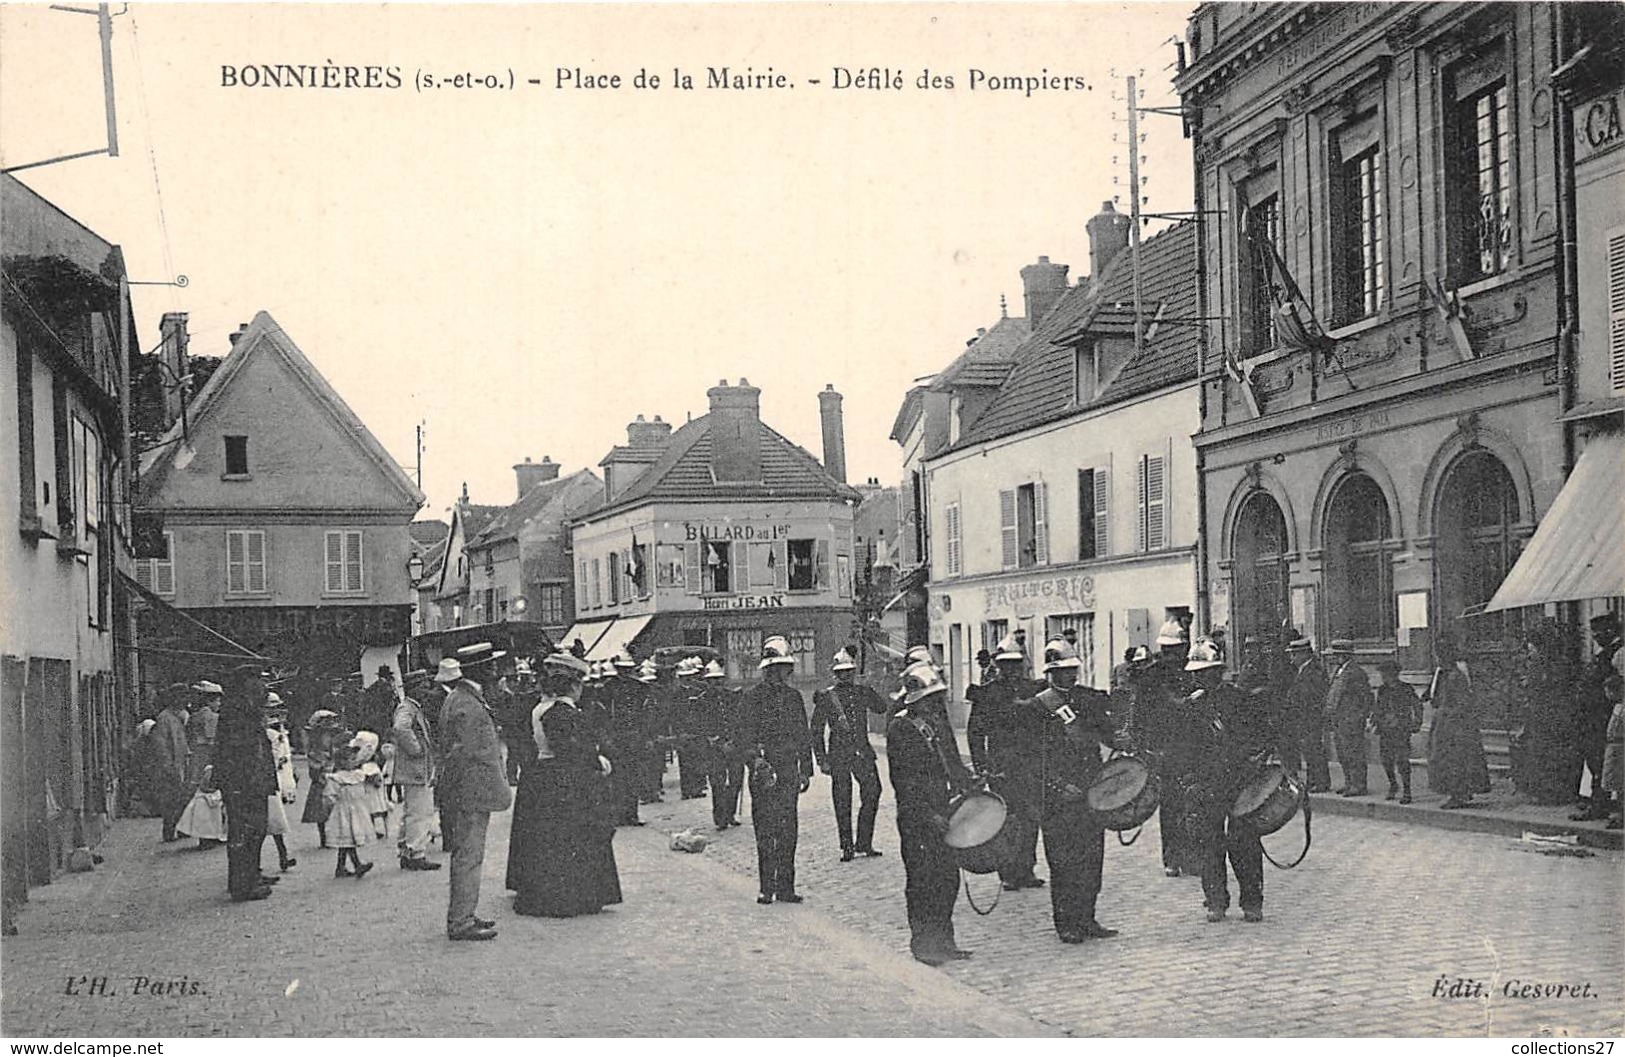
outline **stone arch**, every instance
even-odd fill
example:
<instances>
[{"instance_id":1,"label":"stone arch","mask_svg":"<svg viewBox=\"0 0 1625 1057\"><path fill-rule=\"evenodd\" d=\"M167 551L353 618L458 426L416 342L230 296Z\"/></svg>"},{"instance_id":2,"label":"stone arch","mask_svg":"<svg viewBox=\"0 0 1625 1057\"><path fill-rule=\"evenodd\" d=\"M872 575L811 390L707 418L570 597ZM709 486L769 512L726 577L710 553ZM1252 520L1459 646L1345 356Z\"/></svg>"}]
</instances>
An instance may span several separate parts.
<instances>
[{"instance_id":1,"label":"stone arch","mask_svg":"<svg viewBox=\"0 0 1625 1057\"><path fill-rule=\"evenodd\" d=\"M1301 552L1301 541L1296 515L1284 484L1278 477L1255 464L1232 491L1223 518L1220 557L1225 560L1233 559L1234 552L1234 533L1238 520L1247 501L1260 492L1269 495L1277 504L1283 516L1287 538L1287 552L1293 556Z\"/></svg>"},{"instance_id":2,"label":"stone arch","mask_svg":"<svg viewBox=\"0 0 1625 1057\"><path fill-rule=\"evenodd\" d=\"M1451 469L1464 457L1475 452L1486 452L1498 458L1510 476L1516 493L1520 523L1532 527L1536 522L1532 478L1520 451L1510 437L1500 431L1484 428L1476 422L1477 415L1467 415L1458 422L1458 428L1436 451L1423 478L1416 515L1417 537L1430 540L1437 534L1437 513L1444 483Z\"/></svg>"},{"instance_id":3,"label":"stone arch","mask_svg":"<svg viewBox=\"0 0 1625 1057\"><path fill-rule=\"evenodd\" d=\"M1388 538L1401 539L1405 537L1403 510L1392 476L1382 461L1372 455L1351 446L1347 447L1323 474L1311 510L1310 540L1309 545L1311 550L1323 549L1325 542L1325 522L1327 511L1338 488L1349 475L1359 472L1370 478L1378 487L1387 505L1389 521Z\"/></svg>"}]
</instances>

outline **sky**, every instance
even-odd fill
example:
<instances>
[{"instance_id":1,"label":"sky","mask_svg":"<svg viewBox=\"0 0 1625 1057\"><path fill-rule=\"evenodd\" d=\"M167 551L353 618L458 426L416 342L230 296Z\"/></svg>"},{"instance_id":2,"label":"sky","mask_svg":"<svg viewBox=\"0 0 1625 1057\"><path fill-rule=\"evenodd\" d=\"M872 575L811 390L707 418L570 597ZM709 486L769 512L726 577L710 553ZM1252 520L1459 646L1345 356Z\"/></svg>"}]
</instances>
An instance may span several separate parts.
<instances>
[{"instance_id":1,"label":"sky","mask_svg":"<svg viewBox=\"0 0 1625 1057\"><path fill-rule=\"evenodd\" d=\"M814 454L822 454L817 394L828 383L844 394L848 480L898 483L900 451L887 435L908 386L949 363L976 331L1023 304L1019 268L1043 255L1087 273L1086 221L1111 197L1129 209L1124 76L1139 76L1143 106L1172 105L1173 38L1182 37L1190 4L718 5L131 5L112 24L120 156L74 159L15 175L123 250L133 280L162 281L184 273L188 285L134 288L136 328L151 349L164 311L188 312L192 353L223 355L235 327L267 309L410 474L417 426L425 425L422 517L443 517L465 483L474 502L506 504L516 498L512 465L526 457L593 469L639 413L678 424L707 410L706 388L743 377L760 388L763 419ZM0 6L0 166L12 167L106 145L97 20L40 6ZM1141 117L1147 211L1190 210L1191 152L1174 117ZM400 88L247 87L222 70L272 64L398 67ZM786 77L786 88L707 89L706 71L721 68ZM973 69L994 78L1073 78L1072 90L971 87ZM903 89L836 86L871 68L902 77ZM464 72L503 86L419 88ZM662 78L658 89L633 86L640 69ZM674 67L695 78L692 91L671 86ZM954 87L916 88L927 70ZM618 73L620 87L584 86Z\"/></svg>"}]
</instances>

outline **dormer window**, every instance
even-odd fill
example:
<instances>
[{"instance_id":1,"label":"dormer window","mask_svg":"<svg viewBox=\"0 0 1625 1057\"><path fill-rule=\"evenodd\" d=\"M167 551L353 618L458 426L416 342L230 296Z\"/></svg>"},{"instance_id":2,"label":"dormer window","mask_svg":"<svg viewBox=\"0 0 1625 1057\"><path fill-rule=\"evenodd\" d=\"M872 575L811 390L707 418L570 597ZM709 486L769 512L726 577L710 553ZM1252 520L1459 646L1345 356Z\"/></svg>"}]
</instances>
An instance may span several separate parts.
<instances>
[{"instance_id":1,"label":"dormer window","mask_svg":"<svg viewBox=\"0 0 1625 1057\"><path fill-rule=\"evenodd\" d=\"M1098 345L1092 342L1077 346L1074 352L1074 403L1080 406L1087 404L1094 399L1098 391L1098 378L1099 364Z\"/></svg>"},{"instance_id":2,"label":"dormer window","mask_svg":"<svg viewBox=\"0 0 1625 1057\"><path fill-rule=\"evenodd\" d=\"M244 435L226 435L224 439L225 453L225 476L233 478L245 478L249 476L248 437Z\"/></svg>"}]
</instances>

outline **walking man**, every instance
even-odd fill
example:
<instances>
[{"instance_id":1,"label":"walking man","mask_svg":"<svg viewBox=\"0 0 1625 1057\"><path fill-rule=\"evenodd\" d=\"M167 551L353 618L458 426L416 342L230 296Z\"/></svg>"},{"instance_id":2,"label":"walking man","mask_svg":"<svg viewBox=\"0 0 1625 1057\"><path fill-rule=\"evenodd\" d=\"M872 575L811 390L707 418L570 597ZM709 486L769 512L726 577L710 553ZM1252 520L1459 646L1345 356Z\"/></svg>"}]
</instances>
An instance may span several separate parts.
<instances>
[{"instance_id":1,"label":"walking man","mask_svg":"<svg viewBox=\"0 0 1625 1057\"><path fill-rule=\"evenodd\" d=\"M451 940L488 941L496 937L495 922L477 916L481 874L490 815L510 808L513 794L507 784L496 726L478 684L464 677L459 661L449 658L441 660L434 680L448 691L439 716L438 735L444 748L436 788L443 828L451 854L447 933Z\"/></svg>"},{"instance_id":2,"label":"walking man","mask_svg":"<svg viewBox=\"0 0 1625 1057\"><path fill-rule=\"evenodd\" d=\"M832 799L843 862L852 861L857 853L871 858L883 854L873 848L873 835L881 790L875 752L867 733L867 712L885 709L876 691L855 681L856 663L848 650L842 648L831 662L835 683L814 694L814 707L811 719L812 747L820 771L831 777ZM861 797L855 842L852 823L852 785L855 780Z\"/></svg>"},{"instance_id":3,"label":"walking man","mask_svg":"<svg viewBox=\"0 0 1625 1057\"><path fill-rule=\"evenodd\" d=\"M434 809L435 760L433 739L421 704L417 699L427 687L427 672L414 672L407 675L406 694L395 710L391 726L395 754L392 771L392 785L402 804L402 819L398 844L399 862L402 869L422 871L440 870L441 864L428 859L426 853L430 838Z\"/></svg>"},{"instance_id":4,"label":"walking man","mask_svg":"<svg viewBox=\"0 0 1625 1057\"><path fill-rule=\"evenodd\" d=\"M227 679L230 690L217 726L218 750L212 766L215 783L224 796L227 820L228 887L231 900L238 902L265 899L271 894L270 882L260 872L261 851L268 831L269 797L279 794L275 760L266 731L264 711L268 695L261 671L251 665L236 668Z\"/></svg>"},{"instance_id":5,"label":"walking man","mask_svg":"<svg viewBox=\"0 0 1625 1057\"><path fill-rule=\"evenodd\" d=\"M763 679L745 693L742 742L749 761L752 816L758 850L760 904L803 902L795 887L795 857L798 833L798 796L808 788L812 771L811 736L803 697L787 683L795 663L787 639L775 635L765 641L759 666Z\"/></svg>"},{"instance_id":6,"label":"walking man","mask_svg":"<svg viewBox=\"0 0 1625 1057\"><path fill-rule=\"evenodd\" d=\"M1294 772L1298 771L1297 760L1301 760L1310 792L1327 792L1331 786L1325 740L1325 704L1329 689L1325 672L1307 637L1298 637L1288 645L1288 654L1293 663L1294 673L1288 695L1287 714L1297 731L1297 751L1292 762Z\"/></svg>"},{"instance_id":7,"label":"walking man","mask_svg":"<svg viewBox=\"0 0 1625 1057\"><path fill-rule=\"evenodd\" d=\"M164 704L148 737L152 746L150 783L158 803L154 805L162 815L162 843L177 841L176 825L191 796L191 788L188 782L187 706L190 690L184 683L174 683L165 688L161 696Z\"/></svg>"},{"instance_id":8,"label":"walking man","mask_svg":"<svg viewBox=\"0 0 1625 1057\"><path fill-rule=\"evenodd\" d=\"M1346 644L1335 643L1327 655L1333 658L1333 675L1327 697L1326 710L1333 727L1337 761L1343 773L1343 786L1337 792L1346 798L1368 795L1368 764L1367 727L1372 711L1373 701L1368 679L1362 666L1355 661Z\"/></svg>"}]
</instances>

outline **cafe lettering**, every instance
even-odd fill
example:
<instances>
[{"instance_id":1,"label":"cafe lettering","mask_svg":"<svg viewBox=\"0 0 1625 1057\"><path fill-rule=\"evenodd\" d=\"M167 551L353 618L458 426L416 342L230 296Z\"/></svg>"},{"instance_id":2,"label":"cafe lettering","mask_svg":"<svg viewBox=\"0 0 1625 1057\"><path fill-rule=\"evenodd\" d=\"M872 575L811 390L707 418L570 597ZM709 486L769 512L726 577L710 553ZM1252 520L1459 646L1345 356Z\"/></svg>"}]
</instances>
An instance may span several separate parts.
<instances>
[{"instance_id":1,"label":"cafe lettering","mask_svg":"<svg viewBox=\"0 0 1625 1057\"><path fill-rule=\"evenodd\" d=\"M1063 576L1028 580L1016 583L994 585L984 588L984 609L989 612L1012 608L1025 603L1051 601L1072 603L1079 611L1091 610L1094 604L1094 582L1091 576Z\"/></svg>"},{"instance_id":2,"label":"cafe lettering","mask_svg":"<svg viewBox=\"0 0 1625 1057\"><path fill-rule=\"evenodd\" d=\"M1625 124L1622 120L1622 93L1616 92L1578 108L1574 113L1574 120L1576 144L1576 161L1581 161L1590 156L1615 147L1625 140Z\"/></svg>"},{"instance_id":3,"label":"cafe lettering","mask_svg":"<svg viewBox=\"0 0 1625 1057\"><path fill-rule=\"evenodd\" d=\"M769 542L788 539L791 527L786 524L746 524L729 523L713 524L685 522L683 526L685 541L744 541Z\"/></svg>"}]
</instances>

